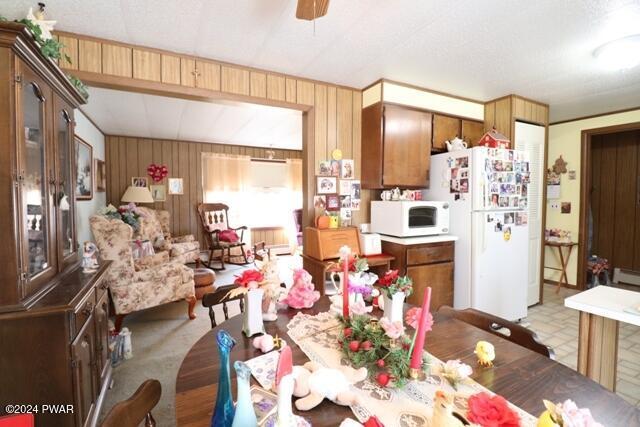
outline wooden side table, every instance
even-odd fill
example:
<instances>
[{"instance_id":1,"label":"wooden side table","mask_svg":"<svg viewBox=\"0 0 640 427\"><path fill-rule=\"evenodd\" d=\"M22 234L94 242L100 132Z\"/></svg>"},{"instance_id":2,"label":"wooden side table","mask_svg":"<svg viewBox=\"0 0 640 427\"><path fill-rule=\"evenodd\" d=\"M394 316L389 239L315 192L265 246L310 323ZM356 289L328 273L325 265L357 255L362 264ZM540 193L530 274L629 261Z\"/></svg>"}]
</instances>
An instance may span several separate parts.
<instances>
[{"instance_id":1,"label":"wooden side table","mask_svg":"<svg viewBox=\"0 0 640 427\"><path fill-rule=\"evenodd\" d=\"M337 258L323 261L313 258L303 253L303 268L310 273L313 279L313 283L316 285L316 289L320 292L321 296L325 296L325 282L328 269L331 264L339 262ZM393 256L385 254L370 256L363 257L367 259L370 270L380 276L382 275L391 268L391 262L396 258Z\"/></svg>"},{"instance_id":2,"label":"wooden side table","mask_svg":"<svg viewBox=\"0 0 640 427\"><path fill-rule=\"evenodd\" d=\"M567 269L569 259L572 252L573 247L579 244L575 242L567 242L553 241L545 240L545 246L557 248L559 254L561 267L544 267L546 268L562 272L555 292L558 294L562 285L568 286L568 282ZM564 248L568 248L565 258L565 253Z\"/></svg>"}]
</instances>

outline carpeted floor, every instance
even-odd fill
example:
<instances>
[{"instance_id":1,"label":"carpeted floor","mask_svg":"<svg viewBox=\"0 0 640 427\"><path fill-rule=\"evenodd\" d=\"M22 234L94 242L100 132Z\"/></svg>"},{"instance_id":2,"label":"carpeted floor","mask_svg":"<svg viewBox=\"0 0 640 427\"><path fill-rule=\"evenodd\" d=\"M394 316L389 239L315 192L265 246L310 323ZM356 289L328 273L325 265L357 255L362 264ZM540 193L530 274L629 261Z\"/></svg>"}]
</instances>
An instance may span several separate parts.
<instances>
[{"instance_id":1,"label":"carpeted floor","mask_svg":"<svg viewBox=\"0 0 640 427\"><path fill-rule=\"evenodd\" d=\"M211 327L208 311L199 301L196 307L197 318L191 321L187 317L187 302L175 302L132 314L126 317L124 323L132 332L133 358L125 361L115 368L113 374L113 388L107 392L101 414L101 418L105 416L114 404L130 397L142 382L150 378L158 379L162 385L162 396L153 413L159 427L175 426L175 381L178 370L187 352ZM301 257L284 256L279 258L280 262L281 279L286 283L290 284L291 266L301 267ZM225 271L216 272L216 284L221 285L233 283L234 278L244 267L229 265ZM236 305L230 304L230 315L237 315L240 311ZM218 319L223 318L221 311L216 313Z\"/></svg>"},{"instance_id":2,"label":"carpeted floor","mask_svg":"<svg viewBox=\"0 0 640 427\"><path fill-rule=\"evenodd\" d=\"M134 357L114 369L114 386L107 394L101 415L106 414L115 403L129 397L143 381L149 378L158 379L162 385L162 397L153 412L159 427L175 426L175 378L183 358L194 343L210 330L210 323L207 311L199 302L196 309L198 317L192 321L188 321L186 301L165 305L130 315L125 319L125 324L132 332ZM551 285L545 285L545 304L531 308L527 320L530 328L536 331L544 341L553 346L560 362L575 369L577 353L577 312L564 307L562 299L572 293L563 289L563 295L556 295ZM621 328L618 393L632 404L640 405L640 368L638 356L640 347L640 329L626 325ZM229 284L243 267L229 266L226 271L217 273L216 284ZM281 257L282 270L287 270L287 265L301 265L301 258ZM230 309L231 316L239 313L239 308L235 306ZM288 281L285 272L283 280Z\"/></svg>"}]
</instances>

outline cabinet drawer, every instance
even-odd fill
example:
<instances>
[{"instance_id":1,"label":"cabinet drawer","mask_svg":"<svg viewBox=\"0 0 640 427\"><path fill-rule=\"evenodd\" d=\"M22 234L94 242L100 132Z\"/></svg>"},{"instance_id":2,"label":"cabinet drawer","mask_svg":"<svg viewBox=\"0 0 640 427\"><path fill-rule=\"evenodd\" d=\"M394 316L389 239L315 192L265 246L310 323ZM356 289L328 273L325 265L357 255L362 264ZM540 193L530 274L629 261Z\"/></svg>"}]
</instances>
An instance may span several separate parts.
<instances>
[{"instance_id":1,"label":"cabinet drawer","mask_svg":"<svg viewBox=\"0 0 640 427\"><path fill-rule=\"evenodd\" d=\"M431 307L431 311L434 312L443 305L453 306L454 280L454 266L453 262L446 262L437 264L408 267L407 274L413 281L414 291L408 300L409 303L416 305L422 304L426 287L432 287Z\"/></svg>"},{"instance_id":2,"label":"cabinet drawer","mask_svg":"<svg viewBox=\"0 0 640 427\"><path fill-rule=\"evenodd\" d=\"M72 324L74 328L72 332L74 337L82 328L91 316L96 305L95 290L92 289L85 297L79 305L74 312L73 317Z\"/></svg>"},{"instance_id":3,"label":"cabinet drawer","mask_svg":"<svg viewBox=\"0 0 640 427\"><path fill-rule=\"evenodd\" d=\"M441 262L452 261L454 256L454 246L453 242L446 242L446 243L426 245L425 246L413 247L407 249L407 265L415 265L436 263Z\"/></svg>"},{"instance_id":4,"label":"cabinet drawer","mask_svg":"<svg viewBox=\"0 0 640 427\"><path fill-rule=\"evenodd\" d=\"M95 301L98 305L100 301L103 296L107 291L108 287L107 283L102 279L97 284L95 288L96 289L95 294Z\"/></svg>"}]
</instances>

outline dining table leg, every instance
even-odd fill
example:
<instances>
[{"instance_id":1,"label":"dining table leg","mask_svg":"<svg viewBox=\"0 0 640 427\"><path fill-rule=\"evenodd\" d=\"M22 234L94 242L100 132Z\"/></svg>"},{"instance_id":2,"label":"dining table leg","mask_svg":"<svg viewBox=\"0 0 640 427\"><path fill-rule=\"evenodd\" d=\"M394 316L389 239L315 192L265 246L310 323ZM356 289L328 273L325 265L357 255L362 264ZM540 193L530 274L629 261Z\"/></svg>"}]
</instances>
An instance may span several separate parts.
<instances>
[{"instance_id":1,"label":"dining table leg","mask_svg":"<svg viewBox=\"0 0 640 427\"><path fill-rule=\"evenodd\" d=\"M616 385L618 339L619 321L580 311L579 330L578 357L577 364L578 372L592 379L611 391L615 391Z\"/></svg>"}]
</instances>

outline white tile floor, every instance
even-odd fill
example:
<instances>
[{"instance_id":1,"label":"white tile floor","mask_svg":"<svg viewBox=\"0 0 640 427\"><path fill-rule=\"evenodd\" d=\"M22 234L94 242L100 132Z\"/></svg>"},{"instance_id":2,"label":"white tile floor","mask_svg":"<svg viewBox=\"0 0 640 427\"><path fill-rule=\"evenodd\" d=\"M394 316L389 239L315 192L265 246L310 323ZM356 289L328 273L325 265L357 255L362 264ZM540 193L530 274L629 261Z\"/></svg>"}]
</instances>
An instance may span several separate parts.
<instances>
[{"instance_id":1,"label":"white tile floor","mask_svg":"<svg viewBox=\"0 0 640 427\"><path fill-rule=\"evenodd\" d=\"M555 349L557 361L576 370L577 360L578 334L578 311L564 307L564 298L577 293L563 288L558 296L555 292L555 285L545 285L544 294L544 304L530 308L525 322L529 323L528 327L537 333L542 341ZM618 358L618 367L616 393L634 405L640 407L640 328L632 325L620 324Z\"/></svg>"}]
</instances>

